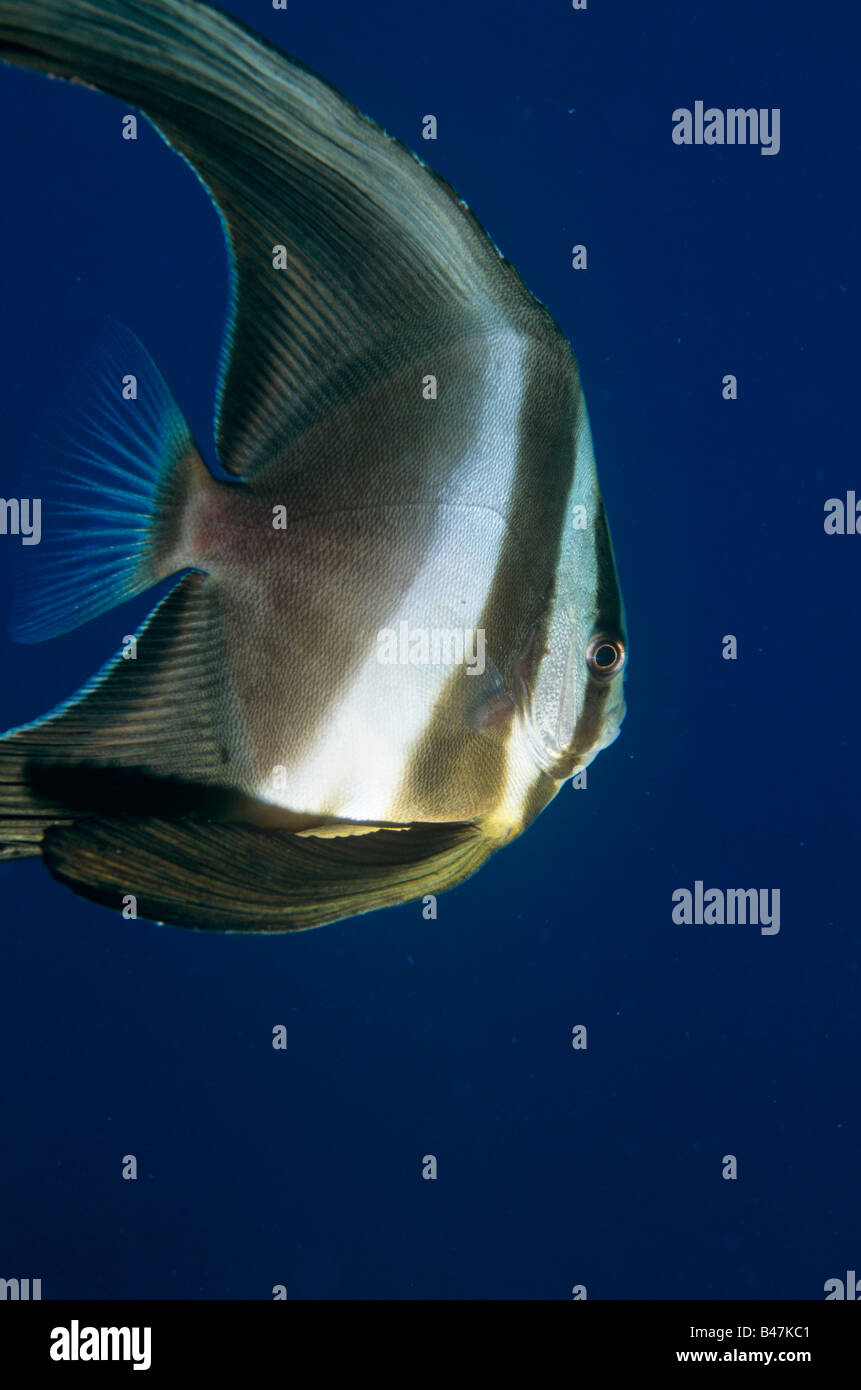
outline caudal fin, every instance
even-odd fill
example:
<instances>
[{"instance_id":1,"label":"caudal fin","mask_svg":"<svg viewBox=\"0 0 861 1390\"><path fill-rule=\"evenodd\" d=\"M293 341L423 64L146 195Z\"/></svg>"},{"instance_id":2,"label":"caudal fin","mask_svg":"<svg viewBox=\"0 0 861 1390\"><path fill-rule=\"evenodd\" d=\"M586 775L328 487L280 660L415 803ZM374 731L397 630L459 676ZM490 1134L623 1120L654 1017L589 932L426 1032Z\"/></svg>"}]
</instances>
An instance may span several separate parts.
<instances>
[{"instance_id":1,"label":"caudal fin","mask_svg":"<svg viewBox=\"0 0 861 1390\"><path fill-rule=\"evenodd\" d=\"M77 628L181 569L189 563L178 548L183 510L192 486L210 478L181 413L155 363L132 332L110 319L101 340L34 438L26 472L34 523L38 517L39 535L16 549L16 589L9 635L20 643L36 643Z\"/></svg>"},{"instance_id":2,"label":"caudal fin","mask_svg":"<svg viewBox=\"0 0 861 1390\"><path fill-rule=\"evenodd\" d=\"M164 814L166 805L176 813L199 813L201 804L214 814L226 782L226 750L218 729L217 704L222 678L216 626L218 615L206 575L187 574L160 603L136 634L132 660L125 648L73 698L44 717L0 737L0 861L41 853L45 830L95 816L127 814L133 806L138 814Z\"/></svg>"}]
</instances>

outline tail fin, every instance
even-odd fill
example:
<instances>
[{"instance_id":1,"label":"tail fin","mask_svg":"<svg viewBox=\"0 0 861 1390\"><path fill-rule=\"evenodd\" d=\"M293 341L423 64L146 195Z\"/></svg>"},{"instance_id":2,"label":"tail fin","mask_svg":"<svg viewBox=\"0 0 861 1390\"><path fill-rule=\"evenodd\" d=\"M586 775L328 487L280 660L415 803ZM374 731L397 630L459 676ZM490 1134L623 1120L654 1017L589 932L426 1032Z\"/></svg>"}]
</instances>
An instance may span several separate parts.
<instances>
[{"instance_id":1,"label":"tail fin","mask_svg":"<svg viewBox=\"0 0 861 1390\"><path fill-rule=\"evenodd\" d=\"M154 362L133 333L111 320L91 356L34 439L27 471L36 538L16 549L16 590L10 633L17 642L34 643L62 634L91 620L188 565L178 546L183 507L193 483L209 476L181 414Z\"/></svg>"},{"instance_id":2,"label":"tail fin","mask_svg":"<svg viewBox=\"0 0 861 1390\"><path fill-rule=\"evenodd\" d=\"M225 759L216 710L221 681L221 651L215 637L211 587L204 574L187 574L161 602L137 633L134 660L118 655L74 697L44 717L0 737L0 861L40 854L45 829L96 815L127 813L130 805L164 815L166 801L177 813L197 810L196 790L212 812L225 782Z\"/></svg>"}]
</instances>

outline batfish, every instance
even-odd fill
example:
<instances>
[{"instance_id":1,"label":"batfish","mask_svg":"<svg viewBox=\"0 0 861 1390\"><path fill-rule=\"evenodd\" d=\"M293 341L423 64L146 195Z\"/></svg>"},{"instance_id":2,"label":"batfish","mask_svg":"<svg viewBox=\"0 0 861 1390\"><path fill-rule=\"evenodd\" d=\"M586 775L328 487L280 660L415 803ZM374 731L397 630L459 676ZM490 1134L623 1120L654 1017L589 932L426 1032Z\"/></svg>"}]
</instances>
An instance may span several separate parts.
<instances>
[{"instance_id":1,"label":"batfish","mask_svg":"<svg viewBox=\"0 0 861 1390\"><path fill-rule=\"evenodd\" d=\"M0 739L0 858L40 856L53 876L85 897L163 924L270 932L307 928L451 889L526 828L562 785L616 738L624 715L625 619L577 365L564 335L449 184L312 72L217 9L189 0L0 0L0 60L95 88L140 111L195 171L220 212L230 264L230 292L216 400L215 437L220 476L208 466L154 361L129 330L113 322L72 386L65 423L50 420L33 445L43 502L41 543L20 550L26 570L13 611L13 638L34 643L69 631L175 575L176 582L123 650L64 705Z\"/></svg>"}]
</instances>

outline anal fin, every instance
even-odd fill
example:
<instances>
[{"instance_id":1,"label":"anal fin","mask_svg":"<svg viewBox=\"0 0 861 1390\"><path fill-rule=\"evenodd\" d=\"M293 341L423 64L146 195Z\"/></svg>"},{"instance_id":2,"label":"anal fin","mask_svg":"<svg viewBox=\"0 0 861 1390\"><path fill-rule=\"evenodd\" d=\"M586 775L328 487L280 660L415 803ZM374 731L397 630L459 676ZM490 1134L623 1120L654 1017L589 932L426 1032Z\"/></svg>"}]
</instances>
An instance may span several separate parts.
<instances>
[{"instance_id":1,"label":"anal fin","mask_svg":"<svg viewBox=\"0 0 861 1390\"><path fill-rule=\"evenodd\" d=\"M84 821L47 830L42 855L52 875L82 896L119 910L132 894L137 916L161 923L199 929L273 933L310 928L449 889L472 874L498 845L473 824L415 825L406 829L333 839L304 838L288 832L248 825L153 819L137 820L130 817L124 821Z\"/></svg>"}]
</instances>

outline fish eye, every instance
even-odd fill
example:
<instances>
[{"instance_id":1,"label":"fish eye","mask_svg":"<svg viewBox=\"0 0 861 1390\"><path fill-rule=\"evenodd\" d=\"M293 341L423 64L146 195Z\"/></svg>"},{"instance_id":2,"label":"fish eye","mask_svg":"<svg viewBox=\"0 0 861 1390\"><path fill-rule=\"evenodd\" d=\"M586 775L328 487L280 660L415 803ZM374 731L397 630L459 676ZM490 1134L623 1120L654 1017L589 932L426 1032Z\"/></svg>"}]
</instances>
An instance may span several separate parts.
<instances>
[{"instance_id":1,"label":"fish eye","mask_svg":"<svg viewBox=\"0 0 861 1390\"><path fill-rule=\"evenodd\" d=\"M619 674L625 664L626 654L624 644L618 639L610 637L605 634L596 634L589 642L586 653L586 663L593 677L600 680L607 680Z\"/></svg>"}]
</instances>

